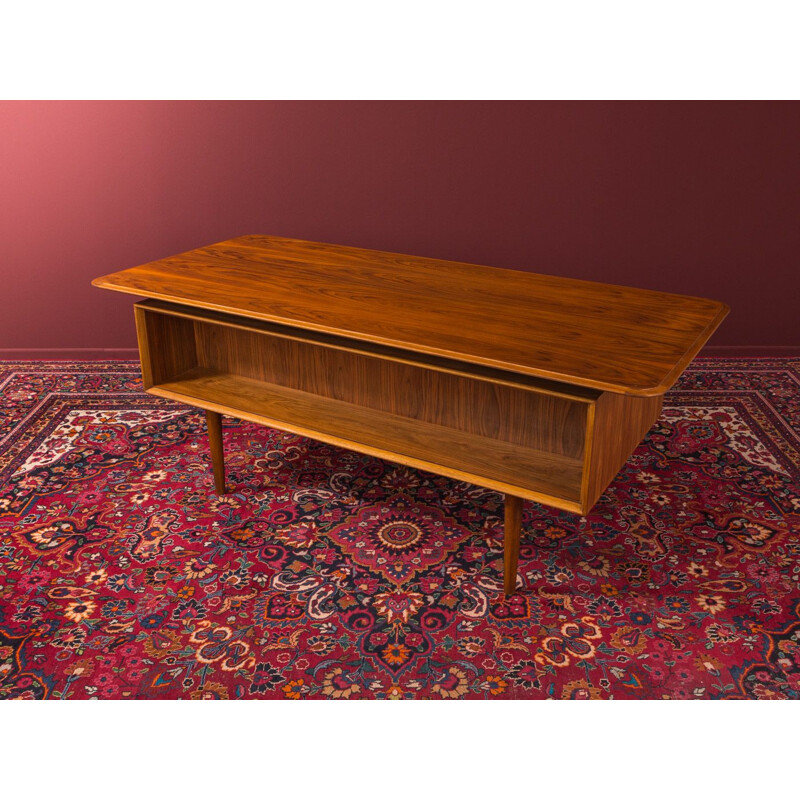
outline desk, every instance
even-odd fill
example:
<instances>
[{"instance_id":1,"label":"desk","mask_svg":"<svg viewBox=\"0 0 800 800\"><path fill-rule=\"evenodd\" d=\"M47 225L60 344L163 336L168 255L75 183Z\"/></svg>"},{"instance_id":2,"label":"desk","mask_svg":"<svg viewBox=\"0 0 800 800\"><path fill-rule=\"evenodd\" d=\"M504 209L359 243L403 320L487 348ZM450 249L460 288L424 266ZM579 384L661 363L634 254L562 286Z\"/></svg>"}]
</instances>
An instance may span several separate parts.
<instances>
[{"instance_id":1,"label":"desk","mask_svg":"<svg viewBox=\"0 0 800 800\"><path fill-rule=\"evenodd\" d=\"M216 492L225 493L221 414L231 415L493 489L505 494L504 584L507 594L515 590L523 498L586 515L659 415L663 396L728 313L726 305L712 300L391 253L267 236L243 236L95 279L96 286L150 298L134 306L145 390L206 410Z\"/></svg>"}]
</instances>

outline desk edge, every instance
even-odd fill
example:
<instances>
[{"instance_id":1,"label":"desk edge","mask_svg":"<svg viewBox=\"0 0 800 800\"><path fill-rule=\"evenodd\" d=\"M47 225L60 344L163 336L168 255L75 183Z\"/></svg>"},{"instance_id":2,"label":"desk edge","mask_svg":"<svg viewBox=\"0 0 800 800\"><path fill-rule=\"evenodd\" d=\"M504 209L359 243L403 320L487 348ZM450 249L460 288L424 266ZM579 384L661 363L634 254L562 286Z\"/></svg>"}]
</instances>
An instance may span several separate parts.
<instances>
[{"instance_id":1,"label":"desk edge","mask_svg":"<svg viewBox=\"0 0 800 800\"><path fill-rule=\"evenodd\" d=\"M698 336L690 347L660 382L653 386L626 385L605 381L599 381L539 368L532 368L503 361L478 357L466 357L462 354L444 349L406 343L384 337L367 335L334 327L288 319L280 316L261 313L242 314L241 310L209 302L191 301L152 291L146 293L114 283L113 279L127 269L95 278L90 284L96 287L132 295L160 300L188 307L201 308L251 319L259 319L300 329L323 332L357 340L366 341L389 346L408 351L440 356L467 363L472 363L564 383L621 394L646 397L664 394L675 382L730 311L729 307L720 301L705 299L718 307L718 312Z\"/></svg>"}]
</instances>

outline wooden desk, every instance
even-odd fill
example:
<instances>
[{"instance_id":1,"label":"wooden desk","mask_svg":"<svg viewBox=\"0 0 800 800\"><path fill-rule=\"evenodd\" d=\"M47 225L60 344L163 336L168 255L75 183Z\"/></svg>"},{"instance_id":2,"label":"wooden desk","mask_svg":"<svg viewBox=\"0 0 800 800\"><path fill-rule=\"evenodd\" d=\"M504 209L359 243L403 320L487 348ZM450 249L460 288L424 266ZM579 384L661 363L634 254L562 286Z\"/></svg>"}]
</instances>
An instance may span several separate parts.
<instances>
[{"instance_id":1,"label":"wooden desk","mask_svg":"<svg viewBox=\"0 0 800 800\"><path fill-rule=\"evenodd\" d=\"M93 285L151 298L134 306L144 385L148 392L206 409L216 491L225 492L221 414L228 414L494 489L505 494L505 591L512 594L516 583L522 498L586 515L659 415L663 396L727 314L727 306L717 301L446 261L267 236L244 236L98 278Z\"/></svg>"}]
</instances>

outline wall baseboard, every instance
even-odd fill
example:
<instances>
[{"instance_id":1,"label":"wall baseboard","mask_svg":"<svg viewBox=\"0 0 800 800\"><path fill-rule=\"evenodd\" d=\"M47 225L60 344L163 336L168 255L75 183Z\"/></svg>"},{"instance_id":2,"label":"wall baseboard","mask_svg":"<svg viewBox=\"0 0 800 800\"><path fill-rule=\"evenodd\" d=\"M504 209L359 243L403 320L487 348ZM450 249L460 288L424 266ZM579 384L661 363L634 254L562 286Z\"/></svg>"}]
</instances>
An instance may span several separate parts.
<instances>
[{"instance_id":1,"label":"wall baseboard","mask_svg":"<svg viewBox=\"0 0 800 800\"><path fill-rule=\"evenodd\" d=\"M139 354L137 348L4 348L0 348L0 361L7 360L25 361L50 360L73 360L77 361L84 360L94 361L101 360L139 360Z\"/></svg>"},{"instance_id":2,"label":"wall baseboard","mask_svg":"<svg viewBox=\"0 0 800 800\"><path fill-rule=\"evenodd\" d=\"M14 360L21 361L50 360L131 360L138 361L139 355L137 348L0 348L0 361ZM707 357L800 357L800 346L713 346L705 346L698 355Z\"/></svg>"},{"instance_id":3,"label":"wall baseboard","mask_svg":"<svg viewBox=\"0 0 800 800\"><path fill-rule=\"evenodd\" d=\"M794 346L739 346L737 345L727 346L712 345L704 347L698 355L708 357L725 357L729 358L744 357L800 357L800 345Z\"/></svg>"}]
</instances>

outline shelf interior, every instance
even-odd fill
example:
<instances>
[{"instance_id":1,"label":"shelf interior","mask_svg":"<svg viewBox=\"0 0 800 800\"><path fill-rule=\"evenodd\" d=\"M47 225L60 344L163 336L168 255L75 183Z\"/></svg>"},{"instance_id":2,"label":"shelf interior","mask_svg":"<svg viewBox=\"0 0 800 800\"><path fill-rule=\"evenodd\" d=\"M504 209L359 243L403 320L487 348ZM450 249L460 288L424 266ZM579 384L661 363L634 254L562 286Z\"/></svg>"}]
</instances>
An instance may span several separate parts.
<instances>
[{"instance_id":1,"label":"shelf interior","mask_svg":"<svg viewBox=\"0 0 800 800\"><path fill-rule=\"evenodd\" d=\"M401 358L394 353L358 351L339 342L308 340L283 331L255 328L199 311L170 313L167 307L152 308L139 304L136 311L145 388L154 394L266 425L572 511L583 511L581 504L589 418L597 399L581 390L574 395L551 386L522 385L514 377L480 371L473 376L460 367Z\"/></svg>"},{"instance_id":2,"label":"shelf interior","mask_svg":"<svg viewBox=\"0 0 800 800\"><path fill-rule=\"evenodd\" d=\"M520 474L526 475L524 493L541 493L560 499L567 509L579 502L582 466L582 459L534 449L362 407L349 403L207 367L193 367L173 380L162 381L149 389L155 394L253 421L399 462L440 472L445 468L450 476L489 486L505 483L518 485Z\"/></svg>"}]
</instances>

